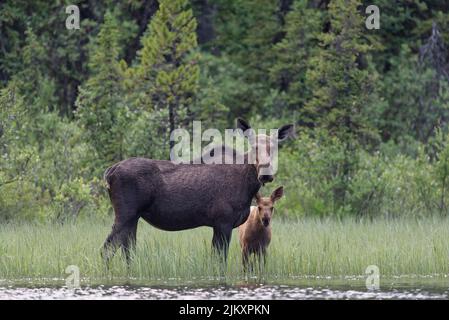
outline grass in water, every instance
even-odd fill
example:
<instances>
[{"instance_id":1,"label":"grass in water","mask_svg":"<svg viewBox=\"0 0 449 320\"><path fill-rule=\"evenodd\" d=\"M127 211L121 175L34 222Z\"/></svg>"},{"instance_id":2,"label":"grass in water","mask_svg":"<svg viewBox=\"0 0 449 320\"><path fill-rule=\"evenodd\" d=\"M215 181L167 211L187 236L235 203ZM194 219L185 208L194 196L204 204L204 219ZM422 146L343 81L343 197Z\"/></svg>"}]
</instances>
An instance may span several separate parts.
<instances>
[{"instance_id":1,"label":"grass in water","mask_svg":"<svg viewBox=\"0 0 449 320\"><path fill-rule=\"evenodd\" d=\"M106 269L100 254L100 249L110 230L111 221L87 220L62 225L50 224L6 224L0 226L0 279L66 278L65 269L69 264L78 266L83 279L110 279L126 278L157 281L175 279L189 280L198 279L215 279L224 273L219 263L211 254L212 229L202 228L179 232L168 232L155 229L144 222L139 223L137 248L130 269L119 252L112 261L110 268ZM368 265L378 265L382 276L419 275L443 275L449 273L449 219L399 220L383 220L368 222L305 219L296 221L274 221L272 242L269 249L267 264L263 272L264 279L285 279L294 277L321 276L352 276L363 275ZM224 275L228 279L240 279L244 277L241 261L237 230L234 230L228 261Z\"/></svg>"}]
</instances>

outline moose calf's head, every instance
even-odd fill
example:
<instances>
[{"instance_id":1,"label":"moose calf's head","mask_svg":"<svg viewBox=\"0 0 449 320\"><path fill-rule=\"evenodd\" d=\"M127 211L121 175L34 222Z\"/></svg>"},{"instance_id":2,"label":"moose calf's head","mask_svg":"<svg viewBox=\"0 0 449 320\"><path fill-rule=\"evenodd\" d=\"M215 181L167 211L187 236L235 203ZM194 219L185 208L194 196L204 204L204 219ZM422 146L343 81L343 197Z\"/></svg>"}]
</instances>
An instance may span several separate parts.
<instances>
[{"instance_id":1,"label":"moose calf's head","mask_svg":"<svg viewBox=\"0 0 449 320\"><path fill-rule=\"evenodd\" d=\"M262 197L259 192L256 195L256 200L258 211L258 217L262 225L266 227L270 225L271 220L274 210L274 203L278 200L283 196L283 186L280 186L272 192L271 197Z\"/></svg>"},{"instance_id":2,"label":"moose calf's head","mask_svg":"<svg viewBox=\"0 0 449 320\"><path fill-rule=\"evenodd\" d=\"M249 153L255 164L258 176L258 180L263 184L273 181L274 177L273 162L277 160L277 147L279 143L285 140L292 135L294 129L292 124L285 125L276 130L274 134L266 135L268 134L257 134L245 120L239 118L237 121L237 127L243 131L246 137L248 137L251 148Z\"/></svg>"}]
</instances>

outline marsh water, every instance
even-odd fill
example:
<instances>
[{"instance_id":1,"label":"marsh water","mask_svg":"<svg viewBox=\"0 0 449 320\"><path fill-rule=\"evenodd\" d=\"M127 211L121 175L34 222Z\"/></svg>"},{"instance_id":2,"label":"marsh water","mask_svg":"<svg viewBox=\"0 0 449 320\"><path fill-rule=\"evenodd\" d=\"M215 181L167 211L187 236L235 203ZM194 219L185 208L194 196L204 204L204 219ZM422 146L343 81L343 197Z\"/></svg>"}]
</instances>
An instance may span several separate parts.
<instances>
[{"instance_id":1,"label":"marsh water","mask_svg":"<svg viewBox=\"0 0 449 320\"><path fill-rule=\"evenodd\" d=\"M161 299L268 299L410 299L449 299L449 280L446 276L432 277L402 277L381 279L379 290L368 290L362 277L334 279L330 278L313 278L291 279L274 282L257 279L248 279L228 284L225 279L217 280L207 280L201 279L185 282L174 279L166 281L141 281L129 279L102 284L94 281L82 281L79 288L73 289L67 287L63 279L50 279L42 280L23 279L11 281L0 280L0 299Z\"/></svg>"}]
</instances>

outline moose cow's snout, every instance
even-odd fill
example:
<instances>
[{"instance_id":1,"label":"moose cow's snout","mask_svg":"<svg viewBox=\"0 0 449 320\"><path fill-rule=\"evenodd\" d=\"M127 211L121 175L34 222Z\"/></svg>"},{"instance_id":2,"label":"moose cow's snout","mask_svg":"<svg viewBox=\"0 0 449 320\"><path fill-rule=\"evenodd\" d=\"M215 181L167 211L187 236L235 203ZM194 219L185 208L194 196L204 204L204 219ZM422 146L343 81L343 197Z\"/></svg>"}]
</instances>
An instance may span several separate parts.
<instances>
[{"instance_id":1,"label":"moose cow's snout","mask_svg":"<svg viewBox=\"0 0 449 320\"><path fill-rule=\"evenodd\" d=\"M260 182L264 183L271 182L272 182L274 178L273 177L272 175L261 175L259 178Z\"/></svg>"}]
</instances>

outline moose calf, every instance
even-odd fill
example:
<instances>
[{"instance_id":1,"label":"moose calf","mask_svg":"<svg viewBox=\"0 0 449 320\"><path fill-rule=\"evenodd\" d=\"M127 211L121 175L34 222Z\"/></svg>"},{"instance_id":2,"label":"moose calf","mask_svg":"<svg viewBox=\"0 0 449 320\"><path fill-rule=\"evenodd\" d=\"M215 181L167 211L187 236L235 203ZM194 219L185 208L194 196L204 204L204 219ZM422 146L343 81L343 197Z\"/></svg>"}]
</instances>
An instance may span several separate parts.
<instances>
[{"instance_id":1,"label":"moose calf","mask_svg":"<svg viewBox=\"0 0 449 320\"><path fill-rule=\"evenodd\" d=\"M252 254L256 255L260 264L260 258L263 257L265 264L266 258L266 250L271 240L271 226L270 224L274 209L274 203L283 196L283 186L279 187L273 191L270 197L263 197L258 193L255 195L257 206L251 206L250 214L246 222L239 227L240 244L242 249L242 258L245 271L247 270L250 255Z\"/></svg>"}]
</instances>

